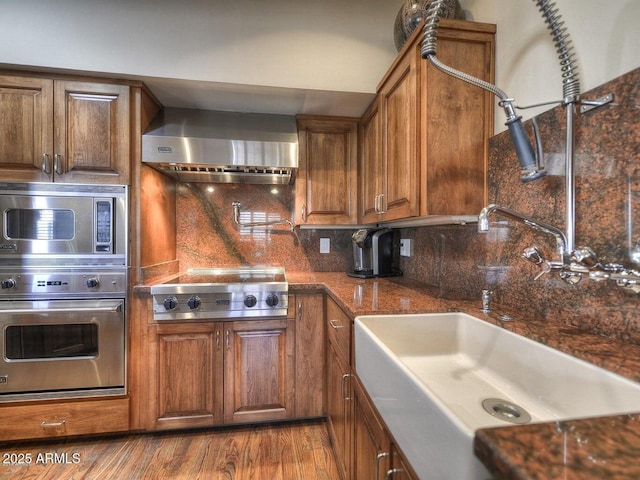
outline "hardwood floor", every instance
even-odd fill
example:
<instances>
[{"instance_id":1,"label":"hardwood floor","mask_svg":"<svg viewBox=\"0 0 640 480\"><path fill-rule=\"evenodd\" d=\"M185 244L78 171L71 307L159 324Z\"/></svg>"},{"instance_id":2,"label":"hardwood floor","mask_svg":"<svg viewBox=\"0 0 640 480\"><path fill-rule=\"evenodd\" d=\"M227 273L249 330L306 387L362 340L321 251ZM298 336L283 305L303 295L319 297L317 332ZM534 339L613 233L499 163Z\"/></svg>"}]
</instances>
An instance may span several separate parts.
<instances>
[{"instance_id":1,"label":"hardwood floor","mask_svg":"<svg viewBox=\"0 0 640 480\"><path fill-rule=\"evenodd\" d=\"M294 480L333 480L339 478L325 422L305 422L224 429L161 433L149 433L92 439L63 440L58 442L30 442L0 445L0 480L66 480L173 479Z\"/></svg>"}]
</instances>

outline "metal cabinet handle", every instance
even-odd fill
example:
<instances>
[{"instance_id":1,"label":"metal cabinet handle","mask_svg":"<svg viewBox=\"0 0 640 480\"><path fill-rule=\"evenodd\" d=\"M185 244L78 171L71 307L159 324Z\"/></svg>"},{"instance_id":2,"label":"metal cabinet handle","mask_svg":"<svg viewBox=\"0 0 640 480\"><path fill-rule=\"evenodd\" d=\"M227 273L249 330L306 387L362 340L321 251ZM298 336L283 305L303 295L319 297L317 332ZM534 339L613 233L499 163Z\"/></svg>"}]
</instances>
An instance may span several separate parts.
<instances>
[{"instance_id":1,"label":"metal cabinet handle","mask_svg":"<svg viewBox=\"0 0 640 480\"><path fill-rule=\"evenodd\" d=\"M63 419L62 421L58 422L50 422L42 421L41 423L41 427L44 428L57 428L65 426L66 422L67 421Z\"/></svg>"},{"instance_id":2,"label":"metal cabinet handle","mask_svg":"<svg viewBox=\"0 0 640 480\"><path fill-rule=\"evenodd\" d=\"M341 395L344 401L348 401L351 400L351 397L345 395L345 380L350 378L352 375L348 373L342 375L341 382Z\"/></svg>"},{"instance_id":3,"label":"metal cabinet handle","mask_svg":"<svg viewBox=\"0 0 640 480\"><path fill-rule=\"evenodd\" d=\"M300 301L297 306L297 316L298 320L301 320L303 312L303 303Z\"/></svg>"},{"instance_id":4,"label":"metal cabinet handle","mask_svg":"<svg viewBox=\"0 0 640 480\"><path fill-rule=\"evenodd\" d=\"M51 170L51 165L50 158L49 154L43 152L42 157L41 169L44 174L49 175L52 173Z\"/></svg>"},{"instance_id":5,"label":"metal cabinet handle","mask_svg":"<svg viewBox=\"0 0 640 480\"><path fill-rule=\"evenodd\" d=\"M335 329L338 329L344 327L340 324L339 320L331 319L329 322L331 327Z\"/></svg>"},{"instance_id":6,"label":"metal cabinet handle","mask_svg":"<svg viewBox=\"0 0 640 480\"><path fill-rule=\"evenodd\" d=\"M301 208L301 217L303 222L306 222L306 205L303 204Z\"/></svg>"},{"instance_id":7,"label":"metal cabinet handle","mask_svg":"<svg viewBox=\"0 0 640 480\"><path fill-rule=\"evenodd\" d=\"M402 473L403 471L402 469L398 468L394 468L389 470L386 472L385 480L389 480L397 473Z\"/></svg>"},{"instance_id":8,"label":"metal cabinet handle","mask_svg":"<svg viewBox=\"0 0 640 480\"><path fill-rule=\"evenodd\" d=\"M374 203L374 209L377 214L381 213L380 210L380 200L381 194L377 194L379 195L376 195Z\"/></svg>"},{"instance_id":9,"label":"metal cabinet handle","mask_svg":"<svg viewBox=\"0 0 640 480\"><path fill-rule=\"evenodd\" d=\"M219 350L220 344L220 332L218 329L216 332L216 349Z\"/></svg>"},{"instance_id":10,"label":"metal cabinet handle","mask_svg":"<svg viewBox=\"0 0 640 480\"><path fill-rule=\"evenodd\" d=\"M381 194L380 195L380 209L378 213L383 214L387 212L387 210L386 199L384 204L383 205L383 201L385 198L385 194L383 193Z\"/></svg>"},{"instance_id":11,"label":"metal cabinet handle","mask_svg":"<svg viewBox=\"0 0 640 480\"><path fill-rule=\"evenodd\" d=\"M64 172L62 164L63 163L62 159L62 155L56 154L54 156L54 172L57 174L63 174Z\"/></svg>"},{"instance_id":12,"label":"metal cabinet handle","mask_svg":"<svg viewBox=\"0 0 640 480\"><path fill-rule=\"evenodd\" d=\"M226 330L226 348L229 349L230 347L230 330Z\"/></svg>"},{"instance_id":13,"label":"metal cabinet handle","mask_svg":"<svg viewBox=\"0 0 640 480\"><path fill-rule=\"evenodd\" d=\"M376 455L375 464L375 475L374 480L379 480L380 464L381 459L390 456L390 452L380 452Z\"/></svg>"}]
</instances>

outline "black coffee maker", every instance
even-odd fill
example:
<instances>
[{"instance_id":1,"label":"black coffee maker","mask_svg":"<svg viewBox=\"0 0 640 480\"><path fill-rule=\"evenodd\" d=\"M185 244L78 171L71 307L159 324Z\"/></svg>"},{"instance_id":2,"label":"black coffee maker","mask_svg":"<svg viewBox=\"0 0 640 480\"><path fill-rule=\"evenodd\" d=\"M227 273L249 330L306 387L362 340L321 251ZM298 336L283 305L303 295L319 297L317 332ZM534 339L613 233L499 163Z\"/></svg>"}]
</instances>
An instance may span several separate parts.
<instances>
[{"instance_id":1,"label":"black coffee maker","mask_svg":"<svg viewBox=\"0 0 640 480\"><path fill-rule=\"evenodd\" d=\"M399 234L397 230L385 228L376 228L374 229L361 229L356 231L352 236L354 260L354 269L347 274L352 277L365 278L391 276L395 276L403 274L398 268L399 248Z\"/></svg>"}]
</instances>

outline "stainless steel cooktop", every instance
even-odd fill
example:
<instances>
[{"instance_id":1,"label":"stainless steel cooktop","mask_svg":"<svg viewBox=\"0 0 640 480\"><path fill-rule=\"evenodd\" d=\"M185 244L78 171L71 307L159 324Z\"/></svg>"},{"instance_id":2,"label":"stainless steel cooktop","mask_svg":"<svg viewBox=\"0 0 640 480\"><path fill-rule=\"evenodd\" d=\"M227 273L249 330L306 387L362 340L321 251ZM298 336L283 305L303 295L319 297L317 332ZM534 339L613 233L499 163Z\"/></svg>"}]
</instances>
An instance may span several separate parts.
<instances>
[{"instance_id":1,"label":"stainless steel cooktop","mask_svg":"<svg viewBox=\"0 0 640 480\"><path fill-rule=\"evenodd\" d=\"M176 278L175 282L156 285L151 287L155 320L186 320L231 319L282 316L286 316L288 305L288 285L284 268L280 267L239 267L235 268L203 268L191 269Z\"/></svg>"}]
</instances>

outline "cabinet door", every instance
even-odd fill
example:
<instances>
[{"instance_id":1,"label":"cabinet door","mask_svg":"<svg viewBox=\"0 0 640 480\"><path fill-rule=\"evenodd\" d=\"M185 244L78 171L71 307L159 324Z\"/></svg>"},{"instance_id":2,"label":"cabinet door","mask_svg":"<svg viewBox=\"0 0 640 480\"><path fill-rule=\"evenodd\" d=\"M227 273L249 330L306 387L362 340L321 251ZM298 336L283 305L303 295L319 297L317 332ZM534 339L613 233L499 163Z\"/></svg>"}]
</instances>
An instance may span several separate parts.
<instances>
[{"instance_id":1,"label":"cabinet door","mask_svg":"<svg viewBox=\"0 0 640 480\"><path fill-rule=\"evenodd\" d=\"M156 338L157 348L157 411L156 429L184 428L223 424L222 411L223 372L222 367L222 338L221 323L216 324L166 325L158 325Z\"/></svg>"},{"instance_id":2,"label":"cabinet door","mask_svg":"<svg viewBox=\"0 0 640 480\"><path fill-rule=\"evenodd\" d=\"M290 319L256 320L231 322L225 323L225 372L224 413L225 423L237 423L292 418L294 414L294 321Z\"/></svg>"},{"instance_id":3,"label":"cabinet door","mask_svg":"<svg viewBox=\"0 0 640 480\"><path fill-rule=\"evenodd\" d=\"M324 314L324 294L318 293L316 294L296 294L294 299L290 296L295 307L295 323L296 327L295 358L296 382L295 411L298 418L322 416L326 414L324 386L325 377L324 362L325 355Z\"/></svg>"},{"instance_id":4,"label":"cabinet door","mask_svg":"<svg viewBox=\"0 0 640 480\"><path fill-rule=\"evenodd\" d=\"M359 478L380 480L384 478L391 465L391 441L376 412L359 381L355 380L353 395L354 408L353 451L353 471L357 473Z\"/></svg>"},{"instance_id":5,"label":"cabinet door","mask_svg":"<svg viewBox=\"0 0 640 480\"><path fill-rule=\"evenodd\" d=\"M350 479L351 429L351 372L349 367L334 349L332 343L327 341L327 407L329 423L329 431L336 458L337 465L343 479Z\"/></svg>"},{"instance_id":6,"label":"cabinet door","mask_svg":"<svg viewBox=\"0 0 640 480\"><path fill-rule=\"evenodd\" d=\"M297 224L316 225L325 224L355 224L357 220L357 119L348 120L331 118L309 117L298 117L300 162L296 184L296 204L295 215Z\"/></svg>"},{"instance_id":7,"label":"cabinet door","mask_svg":"<svg viewBox=\"0 0 640 480\"><path fill-rule=\"evenodd\" d=\"M417 111L420 100L417 85L418 79L417 56L410 52L397 63L391 74L385 81L380 92L381 97L382 127L383 137L384 197L383 208L386 212L383 220L391 220L419 215L420 209L419 199L420 177L421 172L418 154L419 128Z\"/></svg>"},{"instance_id":8,"label":"cabinet door","mask_svg":"<svg viewBox=\"0 0 640 480\"><path fill-rule=\"evenodd\" d=\"M54 94L55 140L54 171L55 181L70 182L86 182L127 184L129 180L129 132L130 106L128 86L87 82L56 81Z\"/></svg>"},{"instance_id":9,"label":"cabinet door","mask_svg":"<svg viewBox=\"0 0 640 480\"><path fill-rule=\"evenodd\" d=\"M0 177L6 181L48 181L52 178L43 169L43 160L46 164L46 156L53 157L53 80L12 76L0 76L0 166Z\"/></svg>"},{"instance_id":10,"label":"cabinet door","mask_svg":"<svg viewBox=\"0 0 640 480\"><path fill-rule=\"evenodd\" d=\"M488 140L493 134L493 114L494 96L489 92L447 75L426 61L421 63L422 91L425 98L422 122L423 155L426 159L426 214L431 215L476 215L486 203L486 165L488 153ZM493 79L493 34L450 29L446 28L439 29L438 40L438 57L443 63L475 77L491 83ZM421 43L414 48L419 51Z\"/></svg>"},{"instance_id":11,"label":"cabinet door","mask_svg":"<svg viewBox=\"0 0 640 480\"><path fill-rule=\"evenodd\" d=\"M379 104L380 106L379 96L375 99L363 117L359 130L361 144L359 170L360 205L359 214L359 222L364 223L376 223L379 219L383 190L383 177L384 179L382 156L381 118Z\"/></svg>"}]
</instances>

